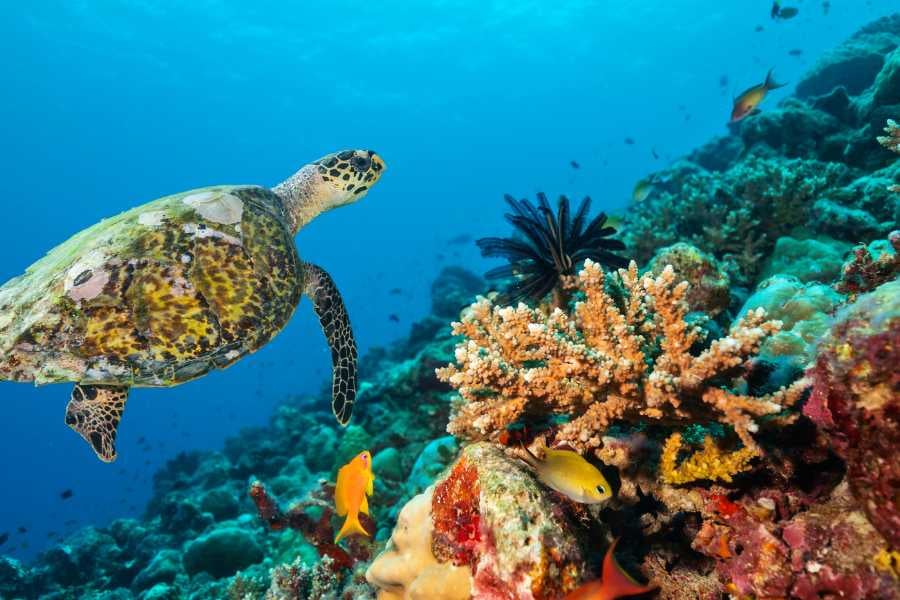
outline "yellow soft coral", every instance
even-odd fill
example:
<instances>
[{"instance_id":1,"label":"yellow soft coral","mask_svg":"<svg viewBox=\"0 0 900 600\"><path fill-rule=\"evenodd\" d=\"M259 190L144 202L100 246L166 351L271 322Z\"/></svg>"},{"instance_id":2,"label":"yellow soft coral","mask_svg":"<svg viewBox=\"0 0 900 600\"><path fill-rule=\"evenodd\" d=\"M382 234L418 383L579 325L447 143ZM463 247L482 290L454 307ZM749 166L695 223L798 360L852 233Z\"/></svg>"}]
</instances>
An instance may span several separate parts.
<instances>
[{"instance_id":1,"label":"yellow soft coral","mask_svg":"<svg viewBox=\"0 0 900 600\"><path fill-rule=\"evenodd\" d=\"M453 324L453 333L466 338L456 346L456 363L437 370L438 376L458 390L462 402L457 402L448 430L452 433L470 439L489 439L526 414L564 414L573 418L555 433L555 442L565 442L581 450L601 448L601 437L608 424L617 419L677 422L716 419L733 426L747 448L758 449L750 433L757 431L755 417L777 413L797 399L805 385L801 383L767 396L757 397L737 394L708 382L743 364L758 351L763 340L780 329L780 322L766 320L764 310L750 311L726 336L713 342L708 349L694 357L689 351L701 335L685 321L687 282L677 282L670 266L657 276L639 276L635 262L617 274L626 294L619 304L605 289L606 275L597 263L587 260L575 284L585 297L570 316L557 308L548 314L524 305L501 307L481 298L466 311L461 322Z\"/></svg>"},{"instance_id":2,"label":"yellow soft coral","mask_svg":"<svg viewBox=\"0 0 900 600\"><path fill-rule=\"evenodd\" d=\"M682 437L680 433L674 433L667 440L663 448L660 465L660 477L666 483L677 485L703 480L731 482L734 475L748 469L751 461L757 455L753 449L746 447L730 453L721 451L711 437L707 436L704 440L703 449L694 453L678 465L677 457L682 448Z\"/></svg>"}]
</instances>

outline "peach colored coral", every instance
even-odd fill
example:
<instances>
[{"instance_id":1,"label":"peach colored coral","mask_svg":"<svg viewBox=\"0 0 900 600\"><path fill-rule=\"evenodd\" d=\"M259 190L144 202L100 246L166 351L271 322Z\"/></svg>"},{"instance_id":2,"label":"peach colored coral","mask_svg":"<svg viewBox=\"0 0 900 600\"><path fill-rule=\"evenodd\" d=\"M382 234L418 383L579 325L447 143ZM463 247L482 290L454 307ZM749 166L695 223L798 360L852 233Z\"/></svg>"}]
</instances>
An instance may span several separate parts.
<instances>
[{"instance_id":1,"label":"peach colored coral","mask_svg":"<svg viewBox=\"0 0 900 600\"><path fill-rule=\"evenodd\" d=\"M375 560L366 573L366 580L378 589L378 600L465 600L471 597L472 578L470 567L438 562L431 551L433 527L431 513L433 486L407 503L400 513L388 547Z\"/></svg>"},{"instance_id":2,"label":"peach colored coral","mask_svg":"<svg viewBox=\"0 0 900 600\"><path fill-rule=\"evenodd\" d=\"M750 311L727 335L696 356L689 351L701 334L685 321L687 282L677 282L672 268L667 266L658 276L639 276L634 261L611 282L597 263L587 260L575 284L584 297L571 316L556 308L548 314L524 305L500 307L481 297L453 327L453 334L465 337L456 347L456 363L437 370L438 377L456 388L461 399L456 405L447 431L468 439L492 439L507 426L527 414L564 414L572 418L555 433L555 442L566 442L582 450L601 448L603 431L615 420L657 420L669 423L715 419L732 426L746 447L758 450L751 434L757 431L756 417L777 414L797 399L807 385L802 381L770 395L756 397L733 392L710 382L747 363L764 340L780 329L780 322L766 320L764 310ZM626 292L618 303L606 285L615 284Z\"/></svg>"}]
</instances>

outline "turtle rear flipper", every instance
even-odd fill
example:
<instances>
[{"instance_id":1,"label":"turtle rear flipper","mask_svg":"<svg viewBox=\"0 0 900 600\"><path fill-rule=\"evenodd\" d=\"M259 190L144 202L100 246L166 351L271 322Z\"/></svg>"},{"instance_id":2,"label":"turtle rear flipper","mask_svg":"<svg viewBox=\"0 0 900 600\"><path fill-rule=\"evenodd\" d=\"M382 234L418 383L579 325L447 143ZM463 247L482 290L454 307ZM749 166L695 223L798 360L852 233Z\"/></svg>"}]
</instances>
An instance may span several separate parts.
<instances>
[{"instance_id":1,"label":"turtle rear flipper","mask_svg":"<svg viewBox=\"0 0 900 600\"><path fill-rule=\"evenodd\" d=\"M345 306L333 280L327 272L315 265L306 263L304 267L306 277L304 292L312 301L331 350L333 370L332 391L332 410L340 425L345 425L349 422L356 396L357 382L357 348Z\"/></svg>"},{"instance_id":2,"label":"turtle rear flipper","mask_svg":"<svg viewBox=\"0 0 900 600\"><path fill-rule=\"evenodd\" d=\"M129 386L94 385L75 384L67 408L65 421L67 425L75 431L90 444L97 455L103 462L112 462L116 457L115 445L118 425L129 393Z\"/></svg>"}]
</instances>

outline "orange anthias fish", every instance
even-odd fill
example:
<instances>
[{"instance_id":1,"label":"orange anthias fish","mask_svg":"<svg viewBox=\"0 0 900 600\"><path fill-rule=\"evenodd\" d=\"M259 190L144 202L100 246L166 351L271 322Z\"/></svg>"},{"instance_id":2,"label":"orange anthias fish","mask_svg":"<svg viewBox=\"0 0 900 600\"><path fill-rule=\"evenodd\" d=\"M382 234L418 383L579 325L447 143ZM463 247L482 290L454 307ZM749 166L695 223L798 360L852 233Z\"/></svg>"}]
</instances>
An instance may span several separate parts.
<instances>
[{"instance_id":1,"label":"orange anthias fish","mask_svg":"<svg viewBox=\"0 0 900 600\"><path fill-rule=\"evenodd\" d=\"M617 562L614 556L614 550L619 540L615 540L605 555L602 570L602 578L586 583L566 596L564 600L612 600L646 593L654 590L657 586L649 585L640 585L627 574Z\"/></svg>"},{"instance_id":2,"label":"orange anthias fish","mask_svg":"<svg viewBox=\"0 0 900 600\"><path fill-rule=\"evenodd\" d=\"M337 515L347 517L341 529L335 539L335 543L339 542L342 538L352 534L370 535L359 522L359 512L369 515L367 497L373 494L374 475L371 469L371 455L369 451L364 451L356 456L338 471L337 481L335 489L335 501Z\"/></svg>"},{"instance_id":3,"label":"orange anthias fish","mask_svg":"<svg viewBox=\"0 0 900 600\"><path fill-rule=\"evenodd\" d=\"M751 87L738 96L734 101L733 110L731 116L731 122L737 122L756 111L759 105L764 99L769 91L782 87L787 84L781 84L776 82L773 77L773 69L768 72L764 83Z\"/></svg>"}]
</instances>

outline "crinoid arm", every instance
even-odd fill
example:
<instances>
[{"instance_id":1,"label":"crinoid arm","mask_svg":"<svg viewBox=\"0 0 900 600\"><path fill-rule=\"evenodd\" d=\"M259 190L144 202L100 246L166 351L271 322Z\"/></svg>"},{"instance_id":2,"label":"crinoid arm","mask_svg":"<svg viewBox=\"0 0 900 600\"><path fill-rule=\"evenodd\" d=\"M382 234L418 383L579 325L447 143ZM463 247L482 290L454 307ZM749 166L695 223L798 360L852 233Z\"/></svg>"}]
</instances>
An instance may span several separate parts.
<instances>
[{"instance_id":1,"label":"crinoid arm","mask_svg":"<svg viewBox=\"0 0 900 600\"><path fill-rule=\"evenodd\" d=\"M607 215L602 212L589 221L591 201L589 197L584 198L573 213L567 196L560 196L555 212L545 194L539 192L536 206L526 199L518 200L508 194L504 197L511 210L504 217L514 227L513 235L507 238L493 237L479 239L476 243L485 257L506 259L509 263L491 270L485 275L490 279L512 279L512 285L504 297L512 304L522 300L540 301L552 292L559 292L576 272L580 264L589 259L610 267L626 267L627 261L615 252L625 250L624 242L610 237L616 233L615 229L607 225Z\"/></svg>"},{"instance_id":2,"label":"crinoid arm","mask_svg":"<svg viewBox=\"0 0 900 600\"><path fill-rule=\"evenodd\" d=\"M321 267L308 263L304 266L306 278L304 292L311 300L332 353L332 410L340 425L346 425L350 420L357 390L357 349L348 314L340 294L331 276Z\"/></svg>"},{"instance_id":3,"label":"crinoid arm","mask_svg":"<svg viewBox=\"0 0 900 600\"><path fill-rule=\"evenodd\" d=\"M115 445L117 436L117 430L130 389L125 386L90 385L78 384L73 389L67 408L65 420L67 425L75 431L90 444L100 460L111 463L116 457Z\"/></svg>"}]
</instances>

